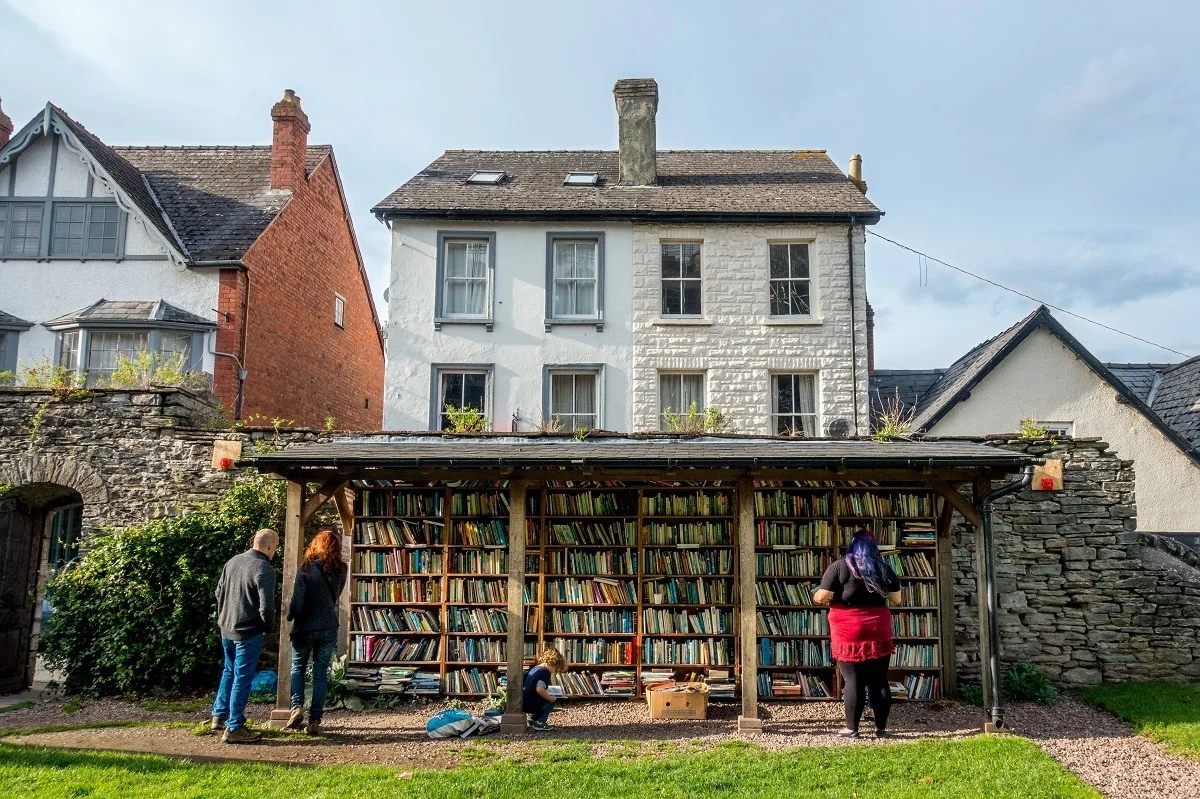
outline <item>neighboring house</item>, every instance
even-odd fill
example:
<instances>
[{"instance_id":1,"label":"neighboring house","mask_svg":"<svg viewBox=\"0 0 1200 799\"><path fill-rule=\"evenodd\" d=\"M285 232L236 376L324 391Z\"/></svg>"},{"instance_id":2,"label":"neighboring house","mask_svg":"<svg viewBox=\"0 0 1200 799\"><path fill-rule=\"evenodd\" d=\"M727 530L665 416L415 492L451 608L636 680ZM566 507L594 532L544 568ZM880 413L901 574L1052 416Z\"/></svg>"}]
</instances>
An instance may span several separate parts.
<instances>
[{"instance_id":1,"label":"neighboring house","mask_svg":"<svg viewBox=\"0 0 1200 799\"><path fill-rule=\"evenodd\" d=\"M718 406L742 432L823 435L831 421L842 419L867 431L868 350L863 227L877 222L882 214L866 197L857 156L846 177L824 151L658 151L656 144L657 86L653 80L621 80L615 85L619 146L617 151L447 151L373 209L392 232L385 423L388 429L438 429L446 425L446 405L480 407L493 421L493 429L527 431L561 423L567 429L658 430L665 411Z\"/></svg>"},{"instance_id":2,"label":"neighboring house","mask_svg":"<svg viewBox=\"0 0 1200 799\"><path fill-rule=\"evenodd\" d=\"M216 396L238 417L283 418L315 426L331 415L346 428L376 429L382 413L383 347L381 333L331 146L308 146L309 122L291 90L272 108L273 142L270 146L112 147L50 103L15 135L11 120L0 111L0 370L17 371L48 359L86 378L90 385L102 385L120 358L144 349L179 356L190 369L210 376Z\"/></svg>"},{"instance_id":3,"label":"neighboring house","mask_svg":"<svg viewBox=\"0 0 1200 799\"><path fill-rule=\"evenodd\" d=\"M1042 306L1014 326L976 347L945 370L876 370L872 378L872 412L877 415L898 393L902 407L914 414L914 428L930 436L984 435L1016 432L1026 419L1062 436L1101 437L1122 457L1133 460L1137 477L1136 494L1138 530L1160 532L1200 532L1200 358L1177 364L1102 364Z\"/></svg>"}]
</instances>

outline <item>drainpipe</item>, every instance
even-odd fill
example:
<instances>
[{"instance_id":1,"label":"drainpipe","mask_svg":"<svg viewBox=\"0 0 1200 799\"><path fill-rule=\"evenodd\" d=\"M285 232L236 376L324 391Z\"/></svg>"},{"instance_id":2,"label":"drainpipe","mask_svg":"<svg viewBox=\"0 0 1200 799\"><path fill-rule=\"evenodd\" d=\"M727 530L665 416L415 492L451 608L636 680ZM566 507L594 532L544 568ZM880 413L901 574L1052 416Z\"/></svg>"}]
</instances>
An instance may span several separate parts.
<instances>
[{"instance_id":1,"label":"drainpipe","mask_svg":"<svg viewBox=\"0 0 1200 799\"><path fill-rule=\"evenodd\" d=\"M979 503L979 510L983 521L981 548L979 555L980 573L978 577L982 582L986 594L985 601L981 603L985 618L980 619L981 626L987 624L987 639L990 643L986 656L987 662L981 664L985 672L984 686L988 694L984 696L985 710L995 728L1003 727L1004 715L1000 687L1000 673L999 638L997 612L997 597L991 507L993 502L1029 486L1032 481L1034 466L1026 466L1020 478L986 495Z\"/></svg>"},{"instance_id":2,"label":"drainpipe","mask_svg":"<svg viewBox=\"0 0 1200 799\"><path fill-rule=\"evenodd\" d=\"M856 334L856 314L855 281L853 254L853 229L855 222L855 216L851 213L847 233L847 257L849 273L849 291L851 334L851 366L853 409L853 419L856 436L863 434L859 429L859 410L857 376Z\"/></svg>"}]
</instances>

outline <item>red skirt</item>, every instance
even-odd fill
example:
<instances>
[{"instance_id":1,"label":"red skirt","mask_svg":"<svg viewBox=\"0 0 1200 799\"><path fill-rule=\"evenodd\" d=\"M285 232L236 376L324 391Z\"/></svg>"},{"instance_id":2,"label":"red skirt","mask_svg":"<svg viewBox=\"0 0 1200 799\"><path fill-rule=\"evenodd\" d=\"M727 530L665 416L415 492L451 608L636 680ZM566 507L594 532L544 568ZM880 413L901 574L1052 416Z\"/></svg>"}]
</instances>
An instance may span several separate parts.
<instances>
[{"instance_id":1,"label":"red skirt","mask_svg":"<svg viewBox=\"0 0 1200 799\"><path fill-rule=\"evenodd\" d=\"M890 621L891 613L888 607L851 607L835 604L830 609L828 616L831 635L831 654L836 661L861 662L892 655L894 648Z\"/></svg>"}]
</instances>

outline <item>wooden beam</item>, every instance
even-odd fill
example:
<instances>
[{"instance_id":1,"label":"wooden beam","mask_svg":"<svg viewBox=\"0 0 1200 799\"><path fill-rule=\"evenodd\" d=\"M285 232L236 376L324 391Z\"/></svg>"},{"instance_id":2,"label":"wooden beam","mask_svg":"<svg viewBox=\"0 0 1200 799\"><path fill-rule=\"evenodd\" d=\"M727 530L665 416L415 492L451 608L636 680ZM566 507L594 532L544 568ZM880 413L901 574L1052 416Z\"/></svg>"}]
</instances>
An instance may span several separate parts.
<instances>
[{"instance_id":1,"label":"wooden beam","mask_svg":"<svg viewBox=\"0 0 1200 799\"><path fill-rule=\"evenodd\" d=\"M316 513L331 499L347 485L348 481L339 477L335 477L325 481L306 501L301 516L301 525L307 524Z\"/></svg>"},{"instance_id":2,"label":"wooden beam","mask_svg":"<svg viewBox=\"0 0 1200 799\"><path fill-rule=\"evenodd\" d=\"M286 618L286 610L290 602L295 580L303 553L303 533L302 512L304 506L305 484L289 481L287 486L283 538L283 576L281 596L277 673L277 695L276 708L270 715L271 724L285 725L290 712L290 676L291 664L290 623Z\"/></svg>"},{"instance_id":3,"label":"wooden beam","mask_svg":"<svg viewBox=\"0 0 1200 799\"><path fill-rule=\"evenodd\" d=\"M740 585L737 592L737 622L740 634L741 688L741 713L738 719L738 730L748 732L761 731L762 724L757 711L758 686L757 681L757 610L755 544L754 483L749 477L739 480L736 497L738 527L737 532L737 560Z\"/></svg>"},{"instance_id":4,"label":"wooden beam","mask_svg":"<svg viewBox=\"0 0 1200 799\"><path fill-rule=\"evenodd\" d=\"M995 638L997 599L989 581L989 575L995 570L990 538L986 535L983 519L979 515L979 521L975 525L975 555L977 591L979 647L984 716L983 727L984 732L995 732L996 728L992 720L993 700L999 679L997 656L998 642ZM978 477L973 483L973 499L979 504L990 491L990 480Z\"/></svg>"},{"instance_id":5,"label":"wooden beam","mask_svg":"<svg viewBox=\"0 0 1200 799\"><path fill-rule=\"evenodd\" d=\"M509 484L508 574L507 593L508 632L507 639L507 701L504 715L501 720L501 731L512 734L523 734L526 730L526 718L522 705L525 622L524 591L525 585L525 557L527 530L526 513L527 485L523 479L513 479Z\"/></svg>"},{"instance_id":6,"label":"wooden beam","mask_svg":"<svg viewBox=\"0 0 1200 799\"><path fill-rule=\"evenodd\" d=\"M982 525L982 518L974 504L961 495L953 484L933 477L926 477L925 481L931 489L957 510L971 523L978 526ZM976 478L977 481L983 478Z\"/></svg>"},{"instance_id":7,"label":"wooden beam","mask_svg":"<svg viewBox=\"0 0 1200 799\"><path fill-rule=\"evenodd\" d=\"M939 620L943 682L942 687L944 697L955 698L958 692L955 638L956 614L954 598L953 574L952 527L954 506L939 495L939 506L936 521L936 548L939 595Z\"/></svg>"},{"instance_id":8,"label":"wooden beam","mask_svg":"<svg viewBox=\"0 0 1200 799\"><path fill-rule=\"evenodd\" d=\"M350 563L354 537L355 519L353 507L353 492L347 484L334 493L334 500L337 507L343 532L342 550L345 562ZM347 583L342 593L338 604L339 620L339 655L348 652L349 633L351 625L351 602L353 595L348 578Z\"/></svg>"}]
</instances>

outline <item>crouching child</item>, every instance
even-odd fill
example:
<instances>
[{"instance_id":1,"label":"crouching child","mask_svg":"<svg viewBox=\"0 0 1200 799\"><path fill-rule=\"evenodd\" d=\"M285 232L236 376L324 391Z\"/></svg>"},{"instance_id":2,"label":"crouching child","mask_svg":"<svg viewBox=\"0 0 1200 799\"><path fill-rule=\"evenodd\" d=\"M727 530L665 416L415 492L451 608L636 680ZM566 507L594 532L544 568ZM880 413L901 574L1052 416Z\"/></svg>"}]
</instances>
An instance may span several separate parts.
<instances>
[{"instance_id":1,"label":"crouching child","mask_svg":"<svg viewBox=\"0 0 1200 799\"><path fill-rule=\"evenodd\" d=\"M527 674L524 681L522 694L523 712L530 714L530 728L536 732L548 729L547 719L555 706L556 698L549 690L552 676L565 671L566 665L564 657L556 649L548 648L539 655L537 663Z\"/></svg>"}]
</instances>

